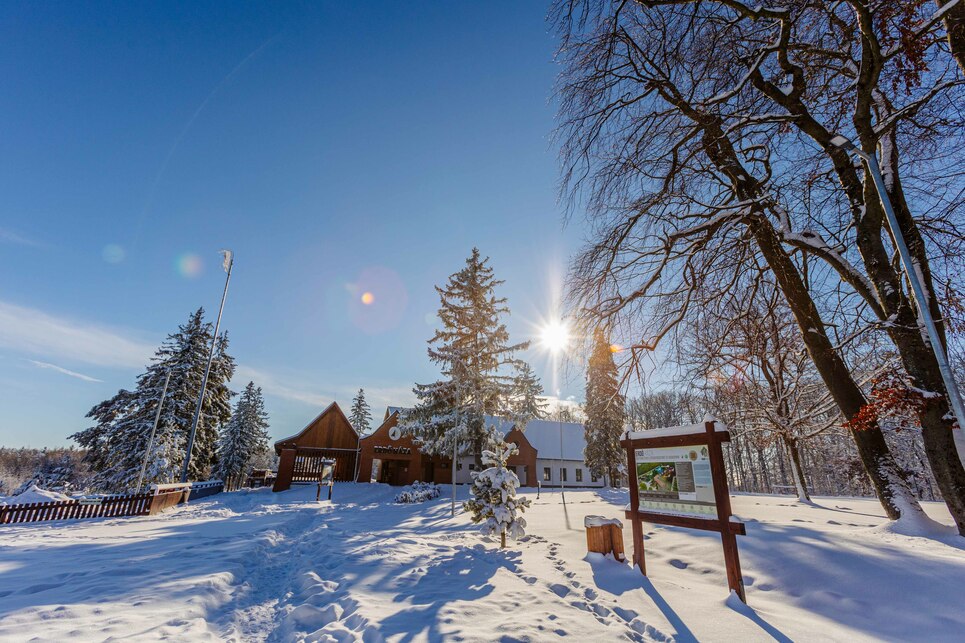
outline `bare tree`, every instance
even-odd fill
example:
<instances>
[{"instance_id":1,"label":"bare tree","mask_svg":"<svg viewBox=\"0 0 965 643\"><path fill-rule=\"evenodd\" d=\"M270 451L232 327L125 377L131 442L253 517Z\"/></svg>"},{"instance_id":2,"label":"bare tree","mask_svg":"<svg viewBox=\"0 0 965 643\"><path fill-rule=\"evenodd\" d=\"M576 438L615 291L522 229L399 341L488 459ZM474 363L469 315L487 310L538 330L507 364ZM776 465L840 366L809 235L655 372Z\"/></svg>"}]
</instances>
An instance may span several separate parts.
<instances>
[{"instance_id":1,"label":"bare tree","mask_svg":"<svg viewBox=\"0 0 965 643\"><path fill-rule=\"evenodd\" d=\"M929 215L913 219L901 191L900 170L923 159L900 153L905 128L932 142L956 135L952 93L962 82L932 50L909 52L896 43L893 54L864 33L878 28L863 2L795 2L792 9L753 8L736 1L678 2L562 3L556 16L563 36L561 95L565 181L575 202L587 204L597 237L574 264L571 298L588 324L608 323L634 337L627 365L631 368L705 301L731 296L737 279L761 259L786 299L814 365L846 420L857 418L868 403L840 349L829 336L825 315L872 319L897 347L906 370L926 390L944 392L935 360L925 342L894 255L884 238L884 216L871 184L832 138L850 121L861 147L872 152L880 145L889 183L922 275L934 286L950 287L950 280L932 280L924 237L942 239L950 262L961 239L951 221L955 195L934 194ZM944 396L923 408L920 418L930 463L959 530L965 532L965 472L955 454ZM887 515L922 514L876 423L849 431ZM815 290L812 275L832 271L841 286L828 292ZM818 187L819 216L810 218L800 205ZM937 287L932 287L932 308L938 313Z\"/></svg>"}]
</instances>

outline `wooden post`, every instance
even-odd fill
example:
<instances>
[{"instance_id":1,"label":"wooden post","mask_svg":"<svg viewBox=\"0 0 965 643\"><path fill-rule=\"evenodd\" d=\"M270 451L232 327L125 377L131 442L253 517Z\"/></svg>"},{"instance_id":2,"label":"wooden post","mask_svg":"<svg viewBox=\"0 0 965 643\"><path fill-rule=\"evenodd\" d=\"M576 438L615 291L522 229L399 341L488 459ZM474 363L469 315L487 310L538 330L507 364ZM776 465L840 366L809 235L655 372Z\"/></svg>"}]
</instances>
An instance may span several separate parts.
<instances>
[{"instance_id":1,"label":"wooden post","mask_svg":"<svg viewBox=\"0 0 965 643\"><path fill-rule=\"evenodd\" d=\"M737 593L742 602L746 602L745 592L740 565L736 536L730 528L731 505L725 473L722 449L719 437L715 432L715 422L705 422L705 429L708 434L708 446L711 463L712 478L718 517L721 527L721 536L727 577L729 588Z\"/></svg>"},{"instance_id":2,"label":"wooden post","mask_svg":"<svg viewBox=\"0 0 965 643\"><path fill-rule=\"evenodd\" d=\"M610 528L610 540L613 554L615 559L619 561L625 561L626 558L624 548L622 527L614 523L611 523Z\"/></svg>"},{"instance_id":3,"label":"wooden post","mask_svg":"<svg viewBox=\"0 0 965 643\"><path fill-rule=\"evenodd\" d=\"M288 490L291 484L294 471L296 451L295 449L282 449L278 466L278 472L273 487L273 492L278 492Z\"/></svg>"},{"instance_id":4,"label":"wooden post","mask_svg":"<svg viewBox=\"0 0 965 643\"><path fill-rule=\"evenodd\" d=\"M633 545L633 564L639 568L642 574L646 577L645 555L641 520L637 517L639 509L639 491L637 485L635 453L632 443L628 442L627 454L628 468L628 483L630 494L630 502L632 516L631 521Z\"/></svg>"}]
</instances>

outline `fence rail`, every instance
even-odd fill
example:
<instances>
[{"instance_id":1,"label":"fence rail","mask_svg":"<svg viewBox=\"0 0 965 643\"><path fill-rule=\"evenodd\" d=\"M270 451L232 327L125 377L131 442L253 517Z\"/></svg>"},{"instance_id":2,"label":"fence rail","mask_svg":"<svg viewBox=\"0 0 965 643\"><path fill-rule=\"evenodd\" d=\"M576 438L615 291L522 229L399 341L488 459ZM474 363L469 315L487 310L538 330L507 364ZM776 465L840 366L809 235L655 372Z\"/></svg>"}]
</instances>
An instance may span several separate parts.
<instances>
[{"instance_id":1,"label":"fence rail","mask_svg":"<svg viewBox=\"0 0 965 643\"><path fill-rule=\"evenodd\" d=\"M152 493L105 497L97 503L74 500L68 500L0 506L0 524L24 523L41 521L125 516L148 515L151 511L152 502L155 497Z\"/></svg>"},{"instance_id":2,"label":"fence rail","mask_svg":"<svg viewBox=\"0 0 965 643\"><path fill-rule=\"evenodd\" d=\"M154 515L179 504L219 493L223 490L223 481L208 481L199 483L178 485L159 485L147 493L119 495L112 495L88 499L75 499L0 506L0 524L8 524L58 520Z\"/></svg>"}]
</instances>

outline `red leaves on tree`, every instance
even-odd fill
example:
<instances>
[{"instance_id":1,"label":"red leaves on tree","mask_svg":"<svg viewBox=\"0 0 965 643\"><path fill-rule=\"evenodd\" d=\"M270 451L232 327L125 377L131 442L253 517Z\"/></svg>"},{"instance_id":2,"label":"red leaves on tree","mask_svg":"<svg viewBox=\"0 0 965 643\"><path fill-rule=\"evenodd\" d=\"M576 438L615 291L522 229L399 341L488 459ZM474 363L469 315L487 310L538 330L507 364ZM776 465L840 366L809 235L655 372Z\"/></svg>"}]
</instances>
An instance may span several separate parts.
<instances>
[{"instance_id":1,"label":"red leaves on tree","mask_svg":"<svg viewBox=\"0 0 965 643\"><path fill-rule=\"evenodd\" d=\"M860 431L875 428L881 419L890 418L908 419L915 423L918 414L940 397L936 394L927 395L920 390L911 386L903 376L893 373L888 373L872 380L872 388L869 402L865 404L855 416L843 423L843 427L850 430ZM896 430L900 430L902 425L910 422L900 423Z\"/></svg>"}]
</instances>

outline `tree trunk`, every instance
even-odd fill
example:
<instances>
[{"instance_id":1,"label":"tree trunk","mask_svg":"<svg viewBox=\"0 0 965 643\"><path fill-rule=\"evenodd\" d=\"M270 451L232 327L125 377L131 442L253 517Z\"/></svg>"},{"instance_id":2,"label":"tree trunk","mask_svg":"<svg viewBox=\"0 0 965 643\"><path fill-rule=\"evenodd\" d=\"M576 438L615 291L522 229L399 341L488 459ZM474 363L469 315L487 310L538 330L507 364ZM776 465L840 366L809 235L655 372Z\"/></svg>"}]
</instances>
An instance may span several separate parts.
<instances>
[{"instance_id":1,"label":"tree trunk","mask_svg":"<svg viewBox=\"0 0 965 643\"><path fill-rule=\"evenodd\" d=\"M506 547L506 533L504 528L501 532L500 536L501 538L501 542L500 547L503 549L507 548Z\"/></svg>"},{"instance_id":2,"label":"tree trunk","mask_svg":"<svg viewBox=\"0 0 965 643\"><path fill-rule=\"evenodd\" d=\"M946 29L947 37L952 56L956 59L961 70L965 74L965 3L959 1L957 5L948 11L945 15L943 21ZM940 7L943 7L955 0L936 0L936 4Z\"/></svg>"},{"instance_id":3,"label":"tree trunk","mask_svg":"<svg viewBox=\"0 0 965 643\"><path fill-rule=\"evenodd\" d=\"M956 425L950 406L948 394L933 349L923 336L918 312L912 302L902 295L895 310L891 310L895 322L886 326L890 338L898 350L903 366L919 388L941 394L940 398L928 400L918 413L926 455L937 484L961 535L965 535L965 467L958 452L953 432ZM934 292L934 284L928 263L924 241L909 209L899 177L893 176L888 189L899 225L929 294L929 301L925 302L935 320L943 319L942 311ZM947 341L942 323L938 321L938 331L944 344L939 350L947 351ZM897 152L892 148L891 158L883 160L891 166L897 166ZM880 292L895 288L891 284L876 284ZM965 5L958 5L965 13Z\"/></svg>"},{"instance_id":4,"label":"tree trunk","mask_svg":"<svg viewBox=\"0 0 965 643\"><path fill-rule=\"evenodd\" d=\"M803 502L809 502L810 498L801 463L801 460L797 440L785 434L782 436L789 455L791 471L797 491L799 500Z\"/></svg>"},{"instance_id":5,"label":"tree trunk","mask_svg":"<svg viewBox=\"0 0 965 643\"><path fill-rule=\"evenodd\" d=\"M772 225L761 216L751 222L750 228L786 299L801 331L810 356L833 398L847 421L856 418L867 402L863 393L828 337L822 319L795 266L782 246ZM890 451L878 426L858 431L849 429L858 450L859 456L885 512L890 519L896 520L907 510L923 513L917 500L908 489L904 475Z\"/></svg>"}]
</instances>

